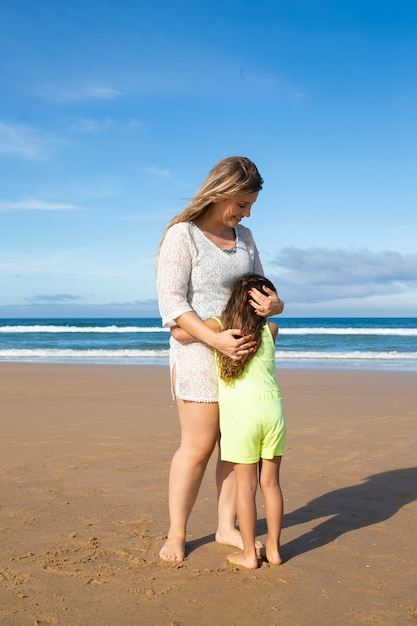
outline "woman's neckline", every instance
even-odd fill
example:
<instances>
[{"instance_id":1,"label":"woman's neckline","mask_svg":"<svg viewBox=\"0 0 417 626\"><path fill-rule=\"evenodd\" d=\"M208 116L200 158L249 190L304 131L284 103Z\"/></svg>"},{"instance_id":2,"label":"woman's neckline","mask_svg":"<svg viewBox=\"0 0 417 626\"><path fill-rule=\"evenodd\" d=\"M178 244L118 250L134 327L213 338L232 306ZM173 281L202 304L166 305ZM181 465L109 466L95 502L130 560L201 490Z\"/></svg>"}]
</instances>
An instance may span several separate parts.
<instances>
[{"instance_id":1,"label":"woman's neckline","mask_svg":"<svg viewBox=\"0 0 417 626\"><path fill-rule=\"evenodd\" d=\"M201 234L209 243L219 250L226 253L232 253L236 251L238 240L238 236L237 229L233 228L234 235L234 239L233 246L229 248L223 247L220 246L210 239L206 234L194 221L190 220L190 222Z\"/></svg>"}]
</instances>

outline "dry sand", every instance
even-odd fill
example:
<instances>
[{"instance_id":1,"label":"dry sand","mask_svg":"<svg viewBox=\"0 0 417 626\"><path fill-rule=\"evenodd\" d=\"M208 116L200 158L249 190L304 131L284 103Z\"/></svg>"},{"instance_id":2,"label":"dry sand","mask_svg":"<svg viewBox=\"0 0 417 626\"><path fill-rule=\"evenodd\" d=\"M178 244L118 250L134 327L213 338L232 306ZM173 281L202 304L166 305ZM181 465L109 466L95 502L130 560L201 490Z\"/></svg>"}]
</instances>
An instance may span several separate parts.
<instances>
[{"instance_id":1,"label":"dry sand","mask_svg":"<svg viewBox=\"0 0 417 626\"><path fill-rule=\"evenodd\" d=\"M157 556L167 529L167 480L170 462L178 441L177 413L169 394L168 367L0 364L0 479L1 499L0 572L0 624L15 626L54 624L73 626L194 625L252 625L417 624L417 505L417 373L286 370L278 375L285 402L288 428L288 447L283 461L282 478L286 512L282 537L284 564L276 568L265 563L256 571L239 570L225 563L230 548L215 543L216 503L213 456L190 521L186 562L177 565L161 562ZM258 535L265 535L264 511L259 497Z\"/></svg>"}]
</instances>

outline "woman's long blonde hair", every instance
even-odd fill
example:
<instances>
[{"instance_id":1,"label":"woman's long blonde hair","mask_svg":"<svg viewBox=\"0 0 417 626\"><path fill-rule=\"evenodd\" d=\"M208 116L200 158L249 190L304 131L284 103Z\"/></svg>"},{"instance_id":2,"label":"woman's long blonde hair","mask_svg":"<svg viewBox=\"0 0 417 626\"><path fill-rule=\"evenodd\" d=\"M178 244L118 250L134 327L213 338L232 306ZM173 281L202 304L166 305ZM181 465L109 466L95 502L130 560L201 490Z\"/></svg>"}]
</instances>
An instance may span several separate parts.
<instances>
[{"instance_id":1,"label":"woman's long blonde hair","mask_svg":"<svg viewBox=\"0 0 417 626\"><path fill-rule=\"evenodd\" d=\"M215 203L228 199L260 191L263 184L263 180L255 164L249 159L245 157L233 156L222 159L211 169L206 179L183 211L175 216L167 225L160 243L159 250L169 228L178 223L194 220L202 216Z\"/></svg>"},{"instance_id":2,"label":"woman's long blonde hair","mask_svg":"<svg viewBox=\"0 0 417 626\"><path fill-rule=\"evenodd\" d=\"M252 335L251 340L256 341L259 347L262 337L262 329L266 322L265 318L256 314L253 308L249 303L251 297L248 293L253 287L264 294L263 286L267 286L270 289L276 292L274 285L267 279L259 274L248 273L241 276L234 282L229 299L221 316L223 329L240 328L247 335ZM254 355L254 352L250 352L243 357L240 361L233 360L219 352L217 355L217 359L220 378L227 382L231 381L239 377L242 373L245 366Z\"/></svg>"}]
</instances>

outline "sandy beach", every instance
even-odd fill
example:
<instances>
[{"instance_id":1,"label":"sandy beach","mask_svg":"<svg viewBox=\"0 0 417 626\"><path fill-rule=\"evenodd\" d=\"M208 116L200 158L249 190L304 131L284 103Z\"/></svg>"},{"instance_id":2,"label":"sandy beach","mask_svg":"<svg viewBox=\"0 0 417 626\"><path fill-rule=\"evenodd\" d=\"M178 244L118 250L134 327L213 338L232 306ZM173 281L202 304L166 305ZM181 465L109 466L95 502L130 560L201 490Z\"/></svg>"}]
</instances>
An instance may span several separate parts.
<instances>
[{"instance_id":1,"label":"sandy beach","mask_svg":"<svg viewBox=\"0 0 417 626\"><path fill-rule=\"evenodd\" d=\"M10 626L56 624L72 626L165 626L281 624L299 625L370 624L417 624L416 542L417 496L417 374L394 372L287 370L277 372L286 408L288 439L282 469L285 515L282 543L283 565L276 567L264 562L257 571L238 570L225 562L230 548L215 543L216 499L213 456L190 521L186 561L178 565L161 562L157 556L168 525L167 484L170 461L178 441L179 431L176 408L170 396L168 367L91 365L0 364L0 488L1 492L0 579L0 624ZM258 535L262 538L266 531L262 497L258 497Z\"/></svg>"}]
</instances>

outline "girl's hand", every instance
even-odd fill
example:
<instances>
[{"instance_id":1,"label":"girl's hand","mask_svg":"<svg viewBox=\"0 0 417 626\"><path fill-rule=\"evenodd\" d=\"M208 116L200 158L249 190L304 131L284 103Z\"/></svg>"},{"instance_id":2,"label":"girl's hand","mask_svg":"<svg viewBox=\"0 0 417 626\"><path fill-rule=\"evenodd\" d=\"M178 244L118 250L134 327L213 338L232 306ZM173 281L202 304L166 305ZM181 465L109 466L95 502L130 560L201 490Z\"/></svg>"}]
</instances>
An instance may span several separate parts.
<instances>
[{"instance_id":1,"label":"girl's hand","mask_svg":"<svg viewBox=\"0 0 417 626\"><path fill-rule=\"evenodd\" d=\"M256 314L265 318L280 314L284 308L284 303L273 290L264 285L263 288L264 294L253 287L249 292L251 299L249 302L255 311Z\"/></svg>"},{"instance_id":2,"label":"girl's hand","mask_svg":"<svg viewBox=\"0 0 417 626\"><path fill-rule=\"evenodd\" d=\"M251 341L251 335L241 336L243 332L239 329L228 329L217 334L215 346L214 344L213 347L223 354L234 360L241 360L247 353L255 350L257 342Z\"/></svg>"}]
</instances>

